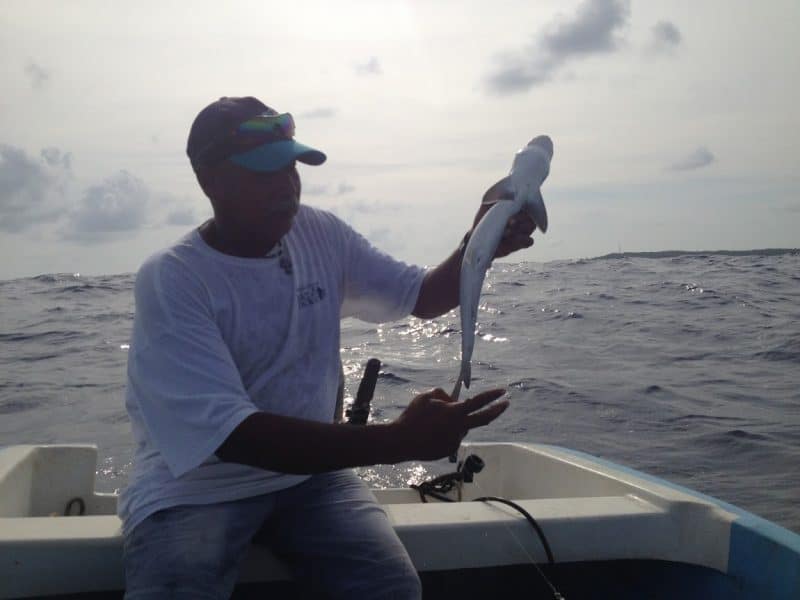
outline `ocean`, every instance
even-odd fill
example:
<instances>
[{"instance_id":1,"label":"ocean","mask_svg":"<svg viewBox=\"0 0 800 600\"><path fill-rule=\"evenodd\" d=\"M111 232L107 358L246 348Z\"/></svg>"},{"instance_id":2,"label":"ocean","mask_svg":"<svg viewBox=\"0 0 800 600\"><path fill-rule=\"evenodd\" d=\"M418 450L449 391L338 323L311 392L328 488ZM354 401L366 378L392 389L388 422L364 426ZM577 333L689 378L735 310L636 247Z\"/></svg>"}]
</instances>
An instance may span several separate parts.
<instances>
[{"instance_id":1,"label":"ocean","mask_svg":"<svg viewBox=\"0 0 800 600\"><path fill-rule=\"evenodd\" d=\"M506 386L511 405L503 416L486 428L472 431L467 439L547 443L581 450L709 494L800 532L800 252L625 255L545 263L497 263L488 274L481 303L471 391ZM133 445L124 402L125 368L133 314L133 274L98 276L51 274L0 282L0 445L35 443L90 443L98 445L97 489L108 492L124 487L130 469ZM370 419L380 422L396 418L413 395L435 386L451 390L459 366L460 326L457 310L434 320L407 319L378 326L347 319L342 326L342 352L348 397L355 394L365 362L372 356L383 361ZM359 469L371 485L383 487L415 483L451 468L446 460Z\"/></svg>"}]
</instances>

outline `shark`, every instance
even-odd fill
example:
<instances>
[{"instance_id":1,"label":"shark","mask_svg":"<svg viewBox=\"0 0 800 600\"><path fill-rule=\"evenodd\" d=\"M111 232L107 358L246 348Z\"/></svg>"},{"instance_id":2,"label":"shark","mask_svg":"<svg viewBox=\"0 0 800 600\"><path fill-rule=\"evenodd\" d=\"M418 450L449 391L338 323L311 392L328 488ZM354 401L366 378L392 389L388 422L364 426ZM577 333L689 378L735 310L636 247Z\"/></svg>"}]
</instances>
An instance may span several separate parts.
<instances>
[{"instance_id":1,"label":"shark","mask_svg":"<svg viewBox=\"0 0 800 600\"><path fill-rule=\"evenodd\" d=\"M523 210L527 211L538 228L544 233L548 227L547 212L540 189L550 170L550 165L553 155L553 142L547 135L541 135L534 138L515 154L509 174L490 187L483 196L481 204L492 205L470 235L461 264L459 293L461 330L461 360L460 369L451 398L458 400L462 385L468 389L471 381L471 362L475 341L475 332L480 295L487 270L490 266L509 219Z\"/></svg>"}]
</instances>

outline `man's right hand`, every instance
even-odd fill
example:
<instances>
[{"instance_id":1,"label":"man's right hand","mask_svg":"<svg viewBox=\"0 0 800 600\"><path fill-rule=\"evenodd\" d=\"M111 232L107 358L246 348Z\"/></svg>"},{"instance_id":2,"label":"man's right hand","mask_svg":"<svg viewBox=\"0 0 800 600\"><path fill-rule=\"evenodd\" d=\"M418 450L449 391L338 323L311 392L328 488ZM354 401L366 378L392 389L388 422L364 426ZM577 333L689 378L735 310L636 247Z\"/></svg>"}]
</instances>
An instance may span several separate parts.
<instances>
[{"instance_id":1,"label":"man's right hand","mask_svg":"<svg viewBox=\"0 0 800 600\"><path fill-rule=\"evenodd\" d=\"M258 411L245 418L216 450L216 456L222 461L238 463L283 473L309 474L360 466L395 463L413 460L434 460L450 455L456 451L462 439L470 429L490 423L508 407L508 401L493 402L506 392L501 389L488 391L457 403L440 388L416 396L401 415L394 422L357 426L313 421Z\"/></svg>"},{"instance_id":2,"label":"man's right hand","mask_svg":"<svg viewBox=\"0 0 800 600\"><path fill-rule=\"evenodd\" d=\"M409 459L426 460L435 460L456 452L463 438L471 428L487 425L505 411L510 403L506 400L491 404L505 393L505 389L496 389L483 392L463 401L455 401L443 390L438 388L416 396L401 415L390 425L398 437L397 443L403 448L402 452L410 454Z\"/></svg>"}]
</instances>

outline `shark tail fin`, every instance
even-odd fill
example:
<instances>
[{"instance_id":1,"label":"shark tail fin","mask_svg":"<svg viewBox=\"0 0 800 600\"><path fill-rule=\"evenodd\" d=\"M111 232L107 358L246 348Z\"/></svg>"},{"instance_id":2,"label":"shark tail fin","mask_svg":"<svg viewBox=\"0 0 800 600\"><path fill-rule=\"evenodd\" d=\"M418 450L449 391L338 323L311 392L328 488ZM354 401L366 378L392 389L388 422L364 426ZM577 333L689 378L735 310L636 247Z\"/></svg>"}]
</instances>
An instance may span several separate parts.
<instances>
[{"instance_id":1,"label":"shark tail fin","mask_svg":"<svg viewBox=\"0 0 800 600\"><path fill-rule=\"evenodd\" d=\"M461 389L463 384L464 388L469 388L471 377L471 366L468 362L467 364L463 366L462 371L460 372L453 390L451 397L455 401L457 401L459 397Z\"/></svg>"},{"instance_id":2,"label":"shark tail fin","mask_svg":"<svg viewBox=\"0 0 800 600\"><path fill-rule=\"evenodd\" d=\"M458 400L462 384L462 380L460 376L457 380L452 393L451 392L451 397L454 401Z\"/></svg>"}]
</instances>

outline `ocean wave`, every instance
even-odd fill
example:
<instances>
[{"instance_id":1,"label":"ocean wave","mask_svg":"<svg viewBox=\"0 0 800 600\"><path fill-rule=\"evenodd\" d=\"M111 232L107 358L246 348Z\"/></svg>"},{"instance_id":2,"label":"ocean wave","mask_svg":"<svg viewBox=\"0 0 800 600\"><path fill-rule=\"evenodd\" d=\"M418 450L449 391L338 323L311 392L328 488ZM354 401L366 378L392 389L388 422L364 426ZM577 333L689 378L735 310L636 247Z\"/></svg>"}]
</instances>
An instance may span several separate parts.
<instances>
[{"instance_id":1,"label":"ocean wave","mask_svg":"<svg viewBox=\"0 0 800 600\"><path fill-rule=\"evenodd\" d=\"M543 265L500 263L486 275L493 294L483 302L472 365L474 382L468 394L495 387L507 387L512 406L494 424L470 433L470 439L549 443L570 446L670 477L793 527L800 525L800 486L794 457L800 437L800 397L796 364L800 359L800 253L792 249L780 254L760 251L637 256L560 261ZM0 428L3 444L51 441L90 441L98 444L108 466L98 473L98 485L113 489L124 486L134 446L124 412L125 362L133 315L133 275L89 277L70 274L53 274L1 283L0 355L4 373L0 387ZM417 392L452 385L460 364L460 317L456 310L436 320L409 319L378 326L348 319L342 323L341 351L348 391L356 392L367 356L384 361L373 405L373 421L395 418ZM407 466L374 468L389 481L408 479ZM778 497L764 482L764 473L784 487Z\"/></svg>"},{"instance_id":2,"label":"ocean wave","mask_svg":"<svg viewBox=\"0 0 800 600\"><path fill-rule=\"evenodd\" d=\"M615 260L635 258L658 259L681 259L694 258L700 260L706 260L712 257L728 257L732 256L743 257L753 257L794 256L800 256L800 248L770 248L768 249L734 250L696 251L682 250L671 250L665 251L612 253L596 257L588 260Z\"/></svg>"},{"instance_id":3,"label":"ocean wave","mask_svg":"<svg viewBox=\"0 0 800 600\"><path fill-rule=\"evenodd\" d=\"M9 415L35 410L43 404L43 402L31 399L19 398L0 399L0 414Z\"/></svg>"},{"instance_id":4,"label":"ocean wave","mask_svg":"<svg viewBox=\"0 0 800 600\"><path fill-rule=\"evenodd\" d=\"M49 331L27 333L19 332L0 333L0 342L18 342L55 343L64 343L73 341L77 338L86 336L86 332L75 330L47 330Z\"/></svg>"},{"instance_id":5,"label":"ocean wave","mask_svg":"<svg viewBox=\"0 0 800 600\"><path fill-rule=\"evenodd\" d=\"M777 361L800 362L800 339L791 339L768 350L754 353L755 357L771 361Z\"/></svg>"}]
</instances>

